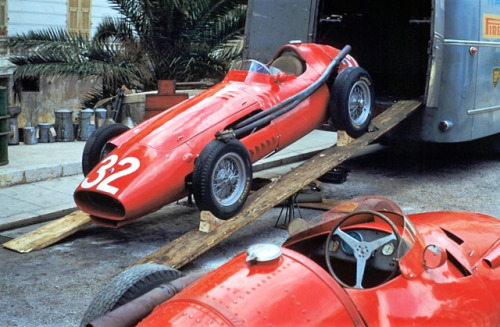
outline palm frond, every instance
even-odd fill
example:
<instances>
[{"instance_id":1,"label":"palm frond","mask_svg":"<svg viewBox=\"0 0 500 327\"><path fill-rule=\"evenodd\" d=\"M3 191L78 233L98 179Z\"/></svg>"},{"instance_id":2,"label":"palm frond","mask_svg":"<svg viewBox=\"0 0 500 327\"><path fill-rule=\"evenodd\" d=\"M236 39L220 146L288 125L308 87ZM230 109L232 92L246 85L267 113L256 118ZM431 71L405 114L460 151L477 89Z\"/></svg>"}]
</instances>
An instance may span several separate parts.
<instances>
[{"instance_id":1,"label":"palm frond","mask_svg":"<svg viewBox=\"0 0 500 327\"><path fill-rule=\"evenodd\" d=\"M215 60L222 61L229 63L234 60L240 58L243 51L244 45L244 35L236 35L231 39L227 40L227 41L216 46L210 54L210 57Z\"/></svg>"},{"instance_id":2,"label":"palm frond","mask_svg":"<svg viewBox=\"0 0 500 327\"><path fill-rule=\"evenodd\" d=\"M210 78L221 78L226 71L230 61L240 56L243 48L243 34L247 0L108 0L112 7L118 11L119 16L114 18L107 17L102 20L93 39L89 40L79 35L70 35L63 29L47 29L39 31L33 31L9 37L8 44L16 55L8 59L18 66L14 75L16 79L47 76L76 76L82 78L90 76L97 76L103 82L103 96L108 96L107 92L115 92L120 85L147 90L156 88L159 79L174 79L180 81L189 81Z\"/></svg>"},{"instance_id":3,"label":"palm frond","mask_svg":"<svg viewBox=\"0 0 500 327\"><path fill-rule=\"evenodd\" d=\"M128 22L123 19L115 17L104 17L103 19L97 28L96 33L94 36L94 40L98 40L104 42L117 42L126 40L131 39L135 37L134 29Z\"/></svg>"}]
</instances>

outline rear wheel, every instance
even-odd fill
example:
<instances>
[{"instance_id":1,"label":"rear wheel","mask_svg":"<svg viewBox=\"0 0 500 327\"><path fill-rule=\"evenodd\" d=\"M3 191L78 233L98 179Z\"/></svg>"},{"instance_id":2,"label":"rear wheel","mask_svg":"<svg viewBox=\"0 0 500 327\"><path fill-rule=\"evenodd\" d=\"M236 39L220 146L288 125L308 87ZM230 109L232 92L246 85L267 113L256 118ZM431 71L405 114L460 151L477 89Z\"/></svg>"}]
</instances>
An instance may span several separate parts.
<instances>
[{"instance_id":1,"label":"rear wheel","mask_svg":"<svg viewBox=\"0 0 500 327\"><path fill-rule=\"evenodd\" d=\"M142 264L127 269L116 276L109 282L105 285L93 300L85 312L80 325L83 327L100 317L133 300L162 284L170 282L182 276L181 272L172 268L163 265L155 264Z\"/></svg>"},{"instance_id":2,"label":"rear wheel","mask_svg":"<svg viewBox=\"0 0 500 327\"><path fill-rule=\"evenodd\" d=\"M82 170L85 177L103 158L109 154L110 150L106 145L110 140L121 134L130 128L122 124L115 123L113 124L107 124L102 126L95 131L89 138L86 142L83 153L82 158Z\"/></svg>"},{"instance_id":3,"label":"rear wheel","mask_svg":"<svg viewBox=\"0 0 500 327\"><path fill-rule=\"evenodd\" d=\"M243 206L250 191L252 179L252 169L250 156L245 146L239 140L231 140L228 144L217 140L213 140L203 150L197 160L193 174L193 194L197 205L200 210L208 210L217 217L223 219L228 219L237 214Z\"/></svg>"},{"instance_id":4,"label":"rear wheel","mask_svg":"<svg viewBox=\"0 0 500 327\"><path fill-rule=\"evenodd\" d=\"M371 121L374 105L374 92L373 83L368 73L365 69L358 67L350 67L343 70L337 77L332 87L330 101L330 114L332 119L332 123L336 130L345 130L349 136L356 138L362 135L366 132Z\"/></svg>"}]
</instances>

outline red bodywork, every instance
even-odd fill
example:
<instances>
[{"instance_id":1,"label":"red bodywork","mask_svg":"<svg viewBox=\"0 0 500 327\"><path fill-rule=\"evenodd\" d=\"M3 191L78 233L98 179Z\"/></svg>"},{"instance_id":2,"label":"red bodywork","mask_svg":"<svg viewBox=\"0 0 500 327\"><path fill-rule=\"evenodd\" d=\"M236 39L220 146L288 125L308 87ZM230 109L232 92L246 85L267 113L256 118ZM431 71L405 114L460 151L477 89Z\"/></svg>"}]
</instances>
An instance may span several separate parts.
<instances>
[{"instance_id":1,"label":"red bodywork","mask_svg":"<svg viewBox=\"0 0 500 327\"><path fill-rule=\"evenodd\" d=\"M368 204L368 208L396 217L399 222L397 228L405 233L402 237L408 246L397 260L399 271L390 280L365 289L344 288L326 271L323 253L326 237L333 224L346 214L339 208L335 208L321 217L315 224L309 223L306 229L290 237L281 248L282 254L278 258L264 262L247 262L247 254L243 253L188 287L170 300L160 305L140 323L140 327L175 326L408 326L500 326L500 221L496 218L477 213L465 212L439 212L416 214L405 217L390 200L378 197L353 200L359 204L358 209ZM424 248L431 244L436 245L446 252L446 261L432 269L423 265ZM358 223L345 228L353 230L387 231L378 221L368 223ZM369 260L367 265L374 263Z\"/></svg>"},{"instance_id":2,"label":"red bodywork","mask_svg":"<svg viewBox=\"0 0 500 327\"><path fill-rule=\"evenodd\" d=\"M313 44L290 44L281 48L276 56L291 50L304 63L305 71L298 76L292 75L280 76L279 81L276 76L246 71L230 71L222 82L200 94L142 123L110 141L116 148L93 169L75 191L74 200L80 209L90 214L94 223L117 227L158 209L187 195L187 186L194 168L195 161L204 147L215 138L216 133L227 129L242 119L258 112L266 110L303 90L319 78L339 51L329 46ZM329 97L329 90L325 84L291 111L273 120L270 124L240 139L249 151L252 163L289 145L321 125L326 120ZM348 56L340 64L339 71L349 66L359 66L352 57Z\"/></svg>"}]
</instances>

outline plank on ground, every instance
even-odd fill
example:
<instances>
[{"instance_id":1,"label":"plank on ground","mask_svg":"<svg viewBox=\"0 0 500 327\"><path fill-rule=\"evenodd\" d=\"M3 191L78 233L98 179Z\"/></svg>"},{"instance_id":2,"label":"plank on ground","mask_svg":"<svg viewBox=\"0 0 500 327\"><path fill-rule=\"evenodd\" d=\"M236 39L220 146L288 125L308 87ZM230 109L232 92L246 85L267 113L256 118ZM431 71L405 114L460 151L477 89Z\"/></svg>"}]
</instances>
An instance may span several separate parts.
<instances>
[{"instance_id":1,"label":"plank on ground","mask_svg":"<svg viewBox=\"0 0 500 327\"><path fill-rule=\"evenodd\" d=\"M306 161L302 165L251 195L240 213L231 219L217 226L208 233L201 232L197 229L192 230L138 261L134 265L146 263L160 263L178 269L213 247L255 219L333 168L346 160L378 138L407 117L420 106L421 102L408 100L409 101L400 101L396 103L374 119L371 126L372 132L367 133L342 147L333 146L323 151L314 157Z\"/></svg>"},{"instance_id":2,"label":"plank on ground","mask_svg":"<svg viewBox=\"0 0 500 327\"><path fill-rule=\"evenodd\" d=\"M68 236L71 235L84 228L91 225L90 215L78 210L64 217L47 224L31 232L9 241L3 244L3 247L22 253L27 253L32 251L39 250L51 245Z\"/></svg>"},{"instance_id":3,"label":"plank on ground","mask_svg":"<svg viewBox=\"0 0 500 327\"><path fill-rule=\"evenodd\" d=\"M329 199L322 199L322 202L317 202L319 203L312 202L298 203L298 207L301 208L313 209L327 211L340 204L345 201Z\"/></svg>"}]
</instances>

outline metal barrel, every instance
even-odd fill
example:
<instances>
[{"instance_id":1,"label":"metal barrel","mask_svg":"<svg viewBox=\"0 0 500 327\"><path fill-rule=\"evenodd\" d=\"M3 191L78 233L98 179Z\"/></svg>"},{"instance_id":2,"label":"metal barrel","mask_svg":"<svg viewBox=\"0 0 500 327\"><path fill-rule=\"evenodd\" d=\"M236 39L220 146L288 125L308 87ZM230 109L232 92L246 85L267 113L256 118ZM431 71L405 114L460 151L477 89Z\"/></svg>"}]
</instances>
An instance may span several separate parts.
<instances>
[{"instance_id":1,"label":"metal barrel","mask_svg":"<svg viewBox=\"0 0 500 327\"><path fill-rule=\"evenodd\" d=\"M103 108L99 108L95 109L95 125L96 129L103 125L107 117L107 110Z\"/></svg>"},{"instance_id":2,"label":"metal barrel","mask_svg":"<svg viewBox=\"0 0 500 327\"><path fill-rule=\"evenodd\" d=\"M37 132L37 127L34 127L30 126L32 127L24 127L23 130L23 134L24 144L27 145L34 145L38 143Z\"/></svg>"},{"instance_id":3,"label":"metal barrel","mask_svg":"<svg viewBox=\"0 0 500 327\"><path fill-rule=\"evenodd\" d=\"M94 109L84 109L79 112L78 140L82 140L84 141L88 139L92 134L95 130L95 125L91 123L91 119L94 113Z\"/></svg>"},{"instance_id":4,"label":"metal barrel","mask_svg":"<svg viewBox=\"0 0 500 327\"><path fill-rule=\"evenodd\" d=\"M55 110L56 124L56 141L61 142L69 142L75 140L74 129L72 118L72 111L68 109L61 109L56 111Z\"/></svg>"},{"instance_id":5,"label":"metal barrel","mask_svg":"<svg viewBox=\"0 0 500 327\"><path fill-rule=\"evenodd\" d=\"M38 124L39 132L39 142L42 143L51 143L55 142L55 138L52 132L53 126L53 124L49 123L40 123Z\"/></svg>"},{"instance_id":6,"label":"metal barrel","mask_svg":"<svg viewBox=\"0 0 500 327\"><path fill-rule=\"evenodd\" d=\"M8 122L8 118L11 117L7 114L6 97L6 87L0 87L0 165L5 165L9 163L8 158L8 140L10 133Z\"/></svg>"}]
</instances>

